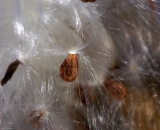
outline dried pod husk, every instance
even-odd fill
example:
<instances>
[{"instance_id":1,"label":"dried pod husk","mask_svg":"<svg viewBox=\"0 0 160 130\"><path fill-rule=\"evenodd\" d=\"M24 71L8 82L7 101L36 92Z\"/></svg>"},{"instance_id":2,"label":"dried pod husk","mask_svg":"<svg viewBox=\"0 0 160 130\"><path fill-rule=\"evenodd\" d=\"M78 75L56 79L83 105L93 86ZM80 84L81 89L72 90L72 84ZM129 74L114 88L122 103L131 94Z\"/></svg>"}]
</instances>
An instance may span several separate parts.
<instances>
[{"instance_id":1,"label":"dried pod husk","mask_svg":"<svg viewBox=\"0 0 160 130\"><path fill-rule=\"evenodd\" d=\"M104 86L105 92L109 94L112 98L120 99L124 99L122 98L126 97L127 93L126 89L123 84L119 81L115 80L108 79L104 81Z\"/></svg>"},{"instance_id":2,"label":"dried pod husk","mask_svg":"<svg viewBox=\"0 0 160 130\"><path fill-rule=\"evenodd\" d=\"M95 0L82 0L82 2L95 2Z\"/></svg>"},{"instance_id":3,"label":"dried pod husk","mask_svg":"<svg viewBox=\"0 0 160 130\"><path fill-rule=\"evenodd\" d=\"M41 128L43 125L43 117L45 116L45 112L44 112L41 110L35 110L31 112L29 119L29 121L33 127L37 128Z\"/></svg>"},{"instance_id":4,"label":"dried pod husk","mask_svg":"<svg viewBox=\"0 0 160 130\"><path fill-rule=\"evenodd\" d=\"M76 86L76 91L77 95L83 105L84 104L85 106L89 106L95 103L96 99L95 93L94 92L91 87L87 86L80 85Z\"/></svg>"},{"instance_id":5,"label":"dried pod husk","mask_svg":"<svg viewBox=\"0 0 160 130\"><path fill-rule=\"evenodd\" d=\"M1 81L1 86L5 85L12 77L15 72L16 71L18 67L21 63L19 60L16 60L10 64L5 74L5 75Z\"/></svg>"},{"instance_id":6,"label":"dried pod husk","mask_svg":"<svg viewBox=\"0 0 160 130\"><path fill-rule=\"evenodd\" d=\"M78 65L77 54L69 54L67 58L65 59L60 67L60 74L61 78L65 81L70 82L74 81L77 77L78 73Z\"/></svg>"}]
</instances>

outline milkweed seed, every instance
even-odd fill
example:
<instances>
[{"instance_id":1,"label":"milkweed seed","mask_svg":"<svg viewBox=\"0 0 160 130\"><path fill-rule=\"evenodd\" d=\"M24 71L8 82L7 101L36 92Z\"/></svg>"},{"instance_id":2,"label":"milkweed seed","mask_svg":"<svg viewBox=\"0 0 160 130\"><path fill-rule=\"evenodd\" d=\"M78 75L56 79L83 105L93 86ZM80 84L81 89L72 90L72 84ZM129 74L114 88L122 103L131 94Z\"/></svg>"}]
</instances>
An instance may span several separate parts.
<instances>
[{"instance_id":1,"label":"milkweed seed","mask_svg":"<svg viewBox=\"0 0 160 130\"><path fill-rule=\"evenodd\" d=\"M87 120L82 113L82 112L75 110L74 112L70 113L70 117L74 120L76 120L75 124L76 122L76 130L91 130L91 128L89 128L89 124L88 124Z\"/></svg>"},{"instance_id":2,"label":"milkweed seed","mask_svg":"<svg viewBox=\"0 0 160 130\"><path fill-rule=\"evenodd\" d=\"M121 99L125 97L126 97L127 93L126 89L123 85L123 84L117 81L107 80L104 82L105 90L112 98Z\"/></svg>"},{"instance_id":3,"label":"milkweed seed","mask_svg":"<svg viewBox=\"0 0 160 130\"><path fill-rule=\"evenodd\" d=\"M12 77L18 67L21 62L18 60L16 60L10 64L5 74L5 75L1 81L1 86L5 85Z\"/></svg>"},{"instance_id":4,"label":"milkweed seed","mask_svg":"<svg viewBox=\"0 0 160 130\"><path fill-rule=\"evenodd\" d=\"M43 124L42 115L43 117L43 112L40 110L35 110L31 112L29 119L29 121L33 127L37 128L41 128Z\"/></svg>"},{"instance_id":5,"label":"milkweed seed","mask_svg":"<svg viewBox=\"0 0 160 130\"><path fill-rule=\"evenodd\" d=\"M155 16L154 11L156 11L156 6L154 2L155 1L149 0L148 1L148 3L150 7L152 10L151 15L152 19L155 19Z\"/></svg>"},{"instance_id":6,"label":"milkweed seed","mask_svg":"<svg viewBox=\"0 0 160 130\"><path fill-rule=\"evenodd\" d=\"M77 54L69 54L67 58L65 59L60 67L60 75L63 80L69 82L71 82L75 80L78 74L78 65Z\"/></svg>"},{"instance_id":7,"label":"milkweed seed","mask_svg":"<svg viewBox=\"0 0 160 130\"><path fill-rule=\"evenodd\" d=\"M81 87L83 86L79 85L77 87L76 85L77 95L78 97L82 103L83 104L86 106L88 106L94 104L94 103L96 99L94 91L90 88L92 87L85 86Z\"/></svg>"}]
</instances>

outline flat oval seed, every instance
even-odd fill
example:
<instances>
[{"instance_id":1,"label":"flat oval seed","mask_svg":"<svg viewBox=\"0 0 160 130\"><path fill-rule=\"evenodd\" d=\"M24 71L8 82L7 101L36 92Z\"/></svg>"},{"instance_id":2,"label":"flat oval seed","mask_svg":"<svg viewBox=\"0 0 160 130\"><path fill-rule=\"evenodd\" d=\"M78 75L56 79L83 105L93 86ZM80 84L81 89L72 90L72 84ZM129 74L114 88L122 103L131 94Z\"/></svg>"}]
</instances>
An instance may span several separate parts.
<instances>
[{"instance_id":1,"label":"flat oval seed","mask_svg":"<svg viewBox=\"0 0 160 130\"><path fill-rule=\"evenodd\" d=\"M12 77L18 67L21 62L19 60L15 60L17 61L12 62L9 66L6 72L4 77L1 81L1 86L5 85Z\"/></svg>"},{"instance_id":2,"label":"flat oval seed","mask_svg":"<svg viewBox=\"0 0 160 130\"><path fill-rule=\"evenodd\" d=\"M154 11L156 11L156 6L152 0L148 0L148 3L151 9ZM155 15L154 12L152 12L151 16L154 20L155 19Z\"/></svg>"},{"instance_id":3,"label":"flat oval seed","mask_svg":"<svg viewBox=\"0 0 160 130\"><path fill-rule=\"evenodd\" d=\"M126 97L127 93L126 89L123 85L123 84L117 81L114 81L108 80L104 82L105 90L110 96L117 99L121 99L125 97Z\"/></svg>"},{"instance_id":4,"label":"flat oval seed","mask_svg":"<svg viewBox=\"0 0 160 130\"><path fill-rule=\"evenodd\" d=\"M31 112L29 119L29 121L33 127L37 128L41 128L43 124L42 120L43 112L42 114L41 110L36 110L38 111L35 110Z\"/></svg>"},{"instance_id":5,"label":"flat oval seed","mask_svg":"<svg viewBox=\"0 0 160 130\"><path fill-rule=\"evenodd\" d=\"M75 80L78 74L78 65L77 54L69 54L68 56L64 61L60 67L60 75L63 80L69 82L71 82Z\"/></svg>"},{"instance_id":6,"label":"flat oval seed","mask_svg":"<svg viewBox=\"0 0 160 130\"><path fill-rule=\"evenodd\" d=\"M95 93L94 92L91 87L87 86L78 85L77 87L76 85L76 93L78 97L82 103L83 104L86 106L89 106L95 103L96 99Z\"/></svg>"}]
</instances>

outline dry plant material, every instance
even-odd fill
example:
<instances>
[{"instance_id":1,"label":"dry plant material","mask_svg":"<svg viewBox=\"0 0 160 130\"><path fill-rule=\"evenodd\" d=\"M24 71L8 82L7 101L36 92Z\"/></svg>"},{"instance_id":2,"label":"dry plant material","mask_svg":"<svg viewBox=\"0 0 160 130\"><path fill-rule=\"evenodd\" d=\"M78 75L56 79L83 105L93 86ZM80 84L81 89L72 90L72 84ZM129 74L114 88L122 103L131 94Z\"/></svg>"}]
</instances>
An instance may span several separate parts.
<instances>
[{"instance_id":1,"label":"dry plant material","mask_svg":"<svg viewBox=\"0 0 160 130\"><path fill-rule=\"evenodd\" d=\"M77 77L78 73L78 65L77 54L69 54L67 58L65 59L60 67L60 74L61 78L65 81L70 82L74 81Z\"/></svg>"},{"instance_id":2,"label":"dry plant material","mask_svg":"<svg viewBox=\"0 0 160 130\"><path fill-rule=\"evenodd\" d=\"M5 85L12 77L15 72L20 64L21 62L18 60L16 60L10 64L5 74L5 75L1 81L1 86Z\"/></svg>"},{"instance_id":3,"label":"dry plant material","mask_svg":"<svg viewBox=\"0 0 160 130\"><path fill-rule=\"evenodd\" d=\"M45 113L41 110L35 110L31 112L29 119L29 121L33 127L37 128L41 128L43 125L43 118L45 115Z\"/></svg>"},{"instance_id":4,"label":"dry plant material","mask_svg":"<svg viewBox=\"0 0 160 130\"><path fill-rule=\"evenodd\" d=\"M107 79L104 83L104 88L107 93L113 98L120 99L124 99L122 98L126 97L127 93L126 89L122 83L118 81L110 80L112 79Z\"/></svg>"},{"instance_id":5,"label":"dry plant material","mask_svg":"<svg viewBox=\"0 0 160 130\"><path fill-rule=\"evenodd\" d=\"M95 0L80 0L83 2L95 2Z\"/></svg>"},{"instance_id":6,"label":"dry plant material","mask_svg":"<svg viewBox=\"0 0 160 130\"><path fill-rule=\"evenodd\" d=\"M91 89L91 87L79 85L76 87L77 93L77 95L80 100L82 103L83 104L86 106L88 106L94 104L96 99L94 91Z\"/></svg>"}]
</instances>

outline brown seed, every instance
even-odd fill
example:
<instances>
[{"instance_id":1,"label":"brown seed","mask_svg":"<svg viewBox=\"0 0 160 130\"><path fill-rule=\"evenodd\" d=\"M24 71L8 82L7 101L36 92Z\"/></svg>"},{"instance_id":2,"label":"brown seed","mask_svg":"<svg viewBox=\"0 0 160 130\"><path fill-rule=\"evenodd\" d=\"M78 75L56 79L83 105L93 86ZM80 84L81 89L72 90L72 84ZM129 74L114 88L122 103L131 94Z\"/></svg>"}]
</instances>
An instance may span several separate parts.
<instances>
[{"instance_id":1,"label":"brown seed","mask_svg":"<svg viewBox=\"0 0 160 130\"><path fill-rule=\"evenodd\" d=\"M121 99L125 97L126 97L127 93L126 89L123 85L123 84L117 81L109 80L107 80L104 82L105 90L111 97L118 99Z\"/></svg>"},{"instance_id":2,"label":"brown seed","mask_svg":"<svg viewBox=\"0 0 160 130\"><path fill-rule=\"evenodd\" d=\"M75 129L80 130L90 130L89 127L86 122L84 118L84 117L79 115L79 117L77 117L76 121L77 119L77 128Z\"/></svg>"},{"instance_id":3,"label":"brown seed","mask_svg":"<svg viewBox=\"0 0 160 130\"><path fill-rule=\"evenodd\" d=\"M43 111L41 110L35 110L31 112L29 119L29 121L33 127L37 128L41 128L43 124L43 120L42 119L44 115Z\"/></svg>"},{"instance_id":4,"label":"brown seed","mask_svg":"<svg viewBox=\"0 0 160 130\"><path fill-rule=\"evenodd\" d=\"M151 14L152 19L155 19L155 16L154 11L156 11L156 7L153 0L148 0L148 3L150 7L153 11Z\"/></svg>"},{"instance_id":5,"label":"brown seed","mask_svg":"<svg viewBox=\"0 0 160 130\"><path fill-rule=\"evenodd\" d=\"M16 60L10 64L5 74L5 75L1 81L1 86L5 85L12 77L18 67L21 62L18 60Z\"/></svg>"},{"instance_id":6,"label":"brown seed","mask_svg":"<svg viewBox=\"0 0 160 130\"><path fill-rule=\"evenodd\" d=\"M89 127L87 120L84 116L80 111L75 110L71 112L70 115L73 120L75 120L76 128L74 129L79 130L91 130Z\"/></svg>"},{"instance_id":7,"label":"brown seed","mask_svg":"<svg viewBox=\"0 0 160 130\"><path fill-rule=\"evenodd\" d=\"M95 2L95 0L80 0L83 2Z\"/></svg>"},{"instance_id":8,"label":"brown seed","mask_svg":"<svg viewBox=\"0 0 160 130\"><path fill-rule=\"evenodd\" d=\"M67 58L65 59L60 67L60 75L63 80L69 82L71 82L75 80L78 74L78 65L77 54L69 54Z\"/></svg>"},{"instance_id":9,"label":"brown seed","mask_svg":"<svg viewBox=\"0 0 160 130\"><path fill-rule=\"evenodd\" d=\"M78 97L85 106L88 106L94 104L94 103L96 99L95 95L92 89L90 88L92 87L85 86L81 87L83 86L79 85L76 87L77 91L77 95Z\"/></svg>"}]
</instances>

